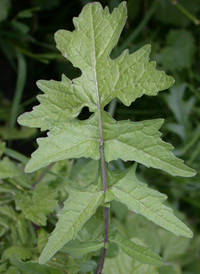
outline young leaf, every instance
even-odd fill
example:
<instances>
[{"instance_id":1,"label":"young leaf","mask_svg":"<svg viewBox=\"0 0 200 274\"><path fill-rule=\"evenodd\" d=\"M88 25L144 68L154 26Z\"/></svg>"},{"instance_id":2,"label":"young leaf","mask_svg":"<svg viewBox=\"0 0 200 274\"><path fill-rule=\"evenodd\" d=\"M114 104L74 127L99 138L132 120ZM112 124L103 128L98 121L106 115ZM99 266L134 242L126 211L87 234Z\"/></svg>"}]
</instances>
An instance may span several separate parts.
<instances>
[{"instance_id":1,"label":"young leaf","mask_svg":"<svg viewBox=\"0 0 200 274\"><path fill-rule=\"evenodd\" d=\"M133 165L129 170L124 173L124 178L121 174L116 176L115 181L116 183L106 191L106 196L105 201L109 202L112 200L116 200L124 204L131 210L146 217L148 219L170 231L177 235L182 235L186 237L192 237L193 235L192 231L176 217L174 215L172 209L162 204L167 199L167 196L149 188L148 188L146 184L140 182L135 175L136 165Z\"/></svg>"},{"instance_id":2,"label":"young leaf","mask_svg":"<svg viewBox=\"0 0 200 274\"><path fill-rule=\"evenodd\" d=\"M173 84L174 80L163 72L155 70L155 62L149 62L150 47L146 46L134 53L129 55L128 51L124 51L121 56L114 60L109 59L110 52L116 44L126 20L126 9L125 2L122 2L119 7L110 14L107 7L103 10L99 3L86 5L79 17L74 19L75 31L71 32L63 30L57 32L55 36L57 46L61 51L74 65L82 70L82 76L72 81L63 75L62 82L50 81L39 81L38 85L45 94L37 97L41 104L34 108L32 112L23 114L18 118L19 124L31 127L41 127L42 130L49 129L50 131L47 138L38 138L39 149L33 153L32 158L26 167L26 172L31 172L56 161L68 158L90 157L96 160L100 159L99 148L99 128L102 127L104 142L105 156L107 161L119 158L138 161L146 165L162 169L174 175L191 176L195 174L193 170L188 168L180 161L171 154L172 147L159 140L160 135L157 131L162 124L161 120L139 123L123 122L118 125L103 111L104 106L110 102L113 98L118 97L125 105L129 105L137 98L144 94L151 95L156 95L158 91L168 88ZM86 121L73 120L85 105L95 114ZM137 144L139 137L143 139ZM119 140L116 139L120 132Z\"/></svg>"},{"instance_id":3,"label":"young leaf","mask_svg":"<svg viewBox=\"0 0 200 274\"><path fill-rule=\"evenodd\" d=\"M55 229L49 239L47 244L44 249L39 259L40 264L44 264L48 260L60 249L68 242L76 237L77 234L87 220L95 213L97 208L103 203L104 199L104 195L103 191L100 191L97 186L91 184L91 185L82 189L70 188L68 189L69 197L64 204L63 209L59 213L59 220L57 224Z\"/></svg>"},{"instance_id":4,"label":"young leaf","mask_svg":"<svg viewBox=\"0 0 200 274\"><path fill-rule=\"evenodd\" d=\"M171 145L164 142L159 138L161 134L158 130L163 123L163 119L147 120L142 122L138 122L122 121L116 123L112 118L105 114L105 124L103 125L105 145L104 147L105 151L105 159L109 162L113 160L117 160L119 158L125 161L132 160L147 166L157 168L165 171L174 176L181 176L190 177L196 174L194 170L184 165L182 160L175 157L171 152L173 148Z\"/></svg>"},{"instance_id":5,"label":"young leaf","mask_svg":"<svg viewBox=\"0 0 200 274\"><path fill-rule=\"evenodd\" d=\"M157 265L162 265L162 259L159 255L155 253L149 248L147 248L143 246L137 245L133 242L125 238L118 232L116 232L110 239L110 241L119 245L126 254L135 259L141 262L141 263Z\"/></svg>"},{"instance_id":6,"label":"young leaf","mask_svg":"<svg viewBox=\"0 0 200 274\"><path fill-rule=\"evenodd\" d=\"M30 193L26 193L26 195L22 194L18 194L15 199L16 203L16 208L17 210L21 210L27 219L40 226L42 225L46 225L46 215L50 214L57 206L57 200L55 199L57 196L57 191L55 190L49 189L48 186L42 184L38 184L35 188L33 194L31 195Z\"/></svg>"},{"instance_id":7,"label":"young leaf","mask_svg":"<svg viewBox=\"0 0 200 274\"><path fill-rule=\"evenodd\" d=\"M118 122L111 118L104 108L112 99L117 98L127 106L144 94L154 96L160 91L170 87L175 80L163 72L155 70L155 62L149 62L150 45L146 45L131 55L126 49L117 59L110 59L110 53L116 45L127 17L126 3L122 2L110 15L108 8L103 9L99 2L86 5L79 16L73 20L75 28L73 32L62 30L58 31L55 36L57 47L68 60L76 67L80 68L82 75L78 78L71 80L62 75L62 81L39 81L38 86L45 94L37 96L40 104L34 108L32 112L22 114L18 120L21 125L40 128L49 131L46 138L41 138L37 140L39 147L33 154L25 170L29 173L48 165L53 162L70 158L91 158L100 162L102 180L101 189L92 184L82 189L69 187L69 197L60 213L59 221L40 257L39 262L43 264L68 242L75 238L78 232L86 221L94 214L98 206L105 205L105 196L107 202L115 199L127 205L130 209L134 210L177 234L191 236L190 230L174 217L171 210L161 204L166 197L150 190L134 178L134 173L120 174L113 185L106 163L119 158L125 161L132 160L150 167L161 169L175 176L194 176L196 172L186 166L171 153L172 146L163 142L160 138L159 129L163 122L161 119L139 122L122 121ZM89 119L82 121L75 119L86 105L93 114ZM107 233L108 228L107 217L105 217L104 232L105 238L103 243L108 244ZM102 255L96 273L101 273L102 267ZM128 183L133 178L133 187ZM109 210L104 208L104 217ZM124 251L128 252L128 247L123 246ZM142 191L142 196L138 190Z\"/></svg>"}]
</instances>

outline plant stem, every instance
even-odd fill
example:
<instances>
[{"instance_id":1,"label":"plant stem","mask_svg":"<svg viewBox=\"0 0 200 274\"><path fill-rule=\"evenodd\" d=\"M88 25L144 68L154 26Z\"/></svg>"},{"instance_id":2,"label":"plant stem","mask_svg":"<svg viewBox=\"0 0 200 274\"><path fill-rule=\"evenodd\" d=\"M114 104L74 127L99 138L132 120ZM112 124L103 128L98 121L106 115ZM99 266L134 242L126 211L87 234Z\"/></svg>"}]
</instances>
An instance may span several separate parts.
<instances>
[{"instance_id":1,"label":"plant stem","mask_svg":"<svg viewBox=\"0 0 200 274\"><path fill-rule=\"evenodd\" d=\"M100 145L101 164L102 177L103 181L103 191L106 192L107 188L106 176L105 163L104 153L103 142L103 134L102 129L101 114L100 105L98 106L99 118L99 127ZM104 245L108 242L108 208L106 207L104 207ZM101 251L101 255L100 256L99 261L95 274L101 274L101 272L103 268L104 261L106 252L106 248L104 246Z\"/></svg>"},{"instance_id":2,"label":"plant stem","mask_svg":"<svg viewBox=\"0 0 200 274\"><path fill-rule=\"evenodd\" d=\"M186 9L179 3L178 2L177 0L170 0L170 2L174 5L186 16L196 25L199 25L200 24L200 20L199 20L194 16Z\"/></svg>"}]
</instances>

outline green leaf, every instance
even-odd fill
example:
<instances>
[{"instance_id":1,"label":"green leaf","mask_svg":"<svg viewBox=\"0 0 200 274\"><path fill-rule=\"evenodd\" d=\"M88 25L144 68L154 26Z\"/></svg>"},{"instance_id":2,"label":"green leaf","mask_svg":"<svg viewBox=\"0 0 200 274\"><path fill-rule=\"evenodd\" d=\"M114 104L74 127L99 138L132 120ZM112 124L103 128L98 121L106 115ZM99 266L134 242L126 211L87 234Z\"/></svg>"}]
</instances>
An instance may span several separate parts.
<instances>
[{"instance_id":1,"label":"green leaf","mask_svg":"<svg viewBox=\"0 0 200 274\"><path fill-rule=\"evenodd\" d=\"M149 188L148 188L146 184L140 182L135 175L136 165L133 165L129 170L125 172L123 177L120 175L115 175L115 179L113 175L113 177L116 183L106 191L106 196L105 201L109 202L112 200L116 200L124 204L131 210L146 217L148 219L177 235L182 235L186 237L192 237L193 235L192 231L176 217L174 215L172 209L162 204L167 198L167 196Z\"/></svg>"},{"instance_id":2,"label":"green leaf","mask_svg":"<svg viewBox=\"0 0 200 274\"><path fill-rule=\"evenodd\" d=\"M165 230L159 228L158 233L161 243L162 247L162 251L163 257L165 261L175 261L177 257L179 257L182 255L187 254L187 252L191 243L191 239L188 239L184 237L176 237L171 233Z\"/></svg>"},{"instance_id":3,"label":"green leaf","mask_svg":"<svg viewBox=\"0 0 200 274\"><path fill-rule=\"evenodd\" d=\"M68 256L67 271L67 273L72 274L77 274L79 272L80 268L78 264L71 258Z\"/></svg>"},{"instance_id":4,"label":"green leaf","mask_svg":"<svg viewBox=\"0 0 200 274\"><path fill-rule=\"evenodd\" d=\"M110 239L110 241L115 243L119 245L126 254L142 263L156 265L162 265L162 259L159 255L155 253L149 248L147 248L143 246L138 245L131 241L125 238L118 232L116 232Z\"/></svg>"},{"instance_id":5,"label":"green leaf","mask_svg":"<svg viewBox=\"0 0 200 274\"><path fill-rule=\"evenodd\" d=\"M173 274L181 274L183 273L178 265L172 264L174 265L166 265L159 268L158 271L159 274L170 274L168 273ZM185 273L189 273L191 272L187 272ZM190 274L194 274L196 273L192 273Z\"/></svg>"},{"instance_id":6,"label":"green leaf","mask_svg":"<svg viewBox=\"0 0 200 274\"><path fill-rule=\"evenodd\" d=\"M11 259L12 256L15 255L15 257L21 260L21 259L23 260L30 259L32 255L29 249L26 248L21 246L12 246L8 248L3 252L2 258L6 260L7 259Z\"/></svg>"},{"instance_id":7,"label":"green leaf","mask_svg":"<svg viewBox=\"0 0 200 274\"><path fill-rule=\"evenodd\" d=\"M22 190L23 189L22 187L30 188L31 182L30 182L28 177L27 176L22 170L20 165L17 166L16 164L7 157L4 157L3 160L0 161L0 179L14 179L12 180L11 180L16 187L17 188Z\"/></svg>"},{"instance_id":8,"label":"green leaf","mask_svg":"<svg viewBox=\"0 0 200 274\"><path fill-rule=\"evenodd\" d=\"M132 238L135 237L140 239L148 246L152 248L152 250L156 252L156 253L160 253L161 251L161 245L160 240L158 237L158 227L152 222L148 220L144 217L142 215L134 214L130 214L126 220L125 229L126 227L127 234L125 234L128 238Z\"/></svg>"},{"instance_id":9,"label":"green leaf","mask_svg":"<svg viewBox=\"0 0 200 274\"><path fill-rule=\"evenodd\" d=\"M116 257L110 258L106 258L105 261L104 265L103 270L102 272L108 274L125 274L123 273L130 274L158 274L157 267L157 266L152 265L144 264L132 258L126 254L121 251L123 250L119 250L118 254Z\"/></svg>"},{"instance_id":10,"label":"green leaf","mask_svg":"<svg viewBox=\"0 0 200 274\"><path fill-rule=\"evenodd\" d=\"M0 126L0 135L3 140L11 140L26 139L32 136L37 133L37 130L32 128L21 127L19 130L17 127L13 127L12 130L12 136L10 133L10 128L9 124L7 124L3 126ZM18 116L18 113L17 114Z\"/></svg>"},{"instance_id":11,"label":"green leaf","mask_svg":"<svg viewBox=\"0 0 200 274\"><path fill-rule=\"evenodd\" d=\"M1 206L0 209L0 225L1 233L0 231L1 236L11 228L16 222L19 216L13 209L11 206Z\"/></svg>"},{"instance_id":12,"label":"green leaf","mask_svg":"<svg viewBox=\"0 0 200 274\"><path fill-rule=\"evenodd\" d=\"M23 262L19 261L18 259L13 256L12 255L11 261L12 265L16 266L20 271L23 274L58 274L63 274L63 272L56 268L51 267L46 265L40 265L36 262L35 261Z\"/></svg>"},{"instance_id":13,"label":"green leaf","mask_svg":"<svg viewBox=\"0 0 200 274\"><path fill-rule=\"evenodd\" d=\"M185 30L171 30L167 36L166 39L166 47L163 48L160 53L156 54L155 58L159 65L160 63L162 68L162 69L171 71L174 70L180 71L184 69L188 69L191 68L193 59L195 55L195 42L194 38L190 32Z\"/></svg>"},{"instance_id":14,"label":"green leaf","mask_svg":"<svg viewBox=\"0 0 200 274\"><path fill-rule=\"evenodd\" d=\"M147 166L157 168L165 171L174 176L183 176L188 177L193 176L197 173L193 169L189 168L183 164L183 161L175 157L171 152L173 148L171 145L164 142L159 138L161 134L158 130L163 123L163 119L149 120L141 122L137 122L121 121L116 123L112 118L107 115L104 120L105 124L103 125L105 142L104 148L105 150L105 158L107 162L120 158L125 161L132 160Z\"/></svg>"},{"instance_id":15,"label":"green leaf","mask_svg":"<svg viewBox=\"0 0 200 274\"><path fill-rule=\"evenodd\" d=\"M78 158L83 156L92 158L96 160L100 159L99 146L99 131L97 117L93 115L93 118L82 122L77 120L66 123L66 121L62 120L57 121L55 126L53 120L48 120L49 124L52 124L52 129L50 133L48 138L38 138L38 144L40 145L40 149L33 153L33 157L32 158L27 165L25 171L30 172L34 171L51 163L56 161L61 160L68 158Z\"/></svg>"},{"instance_id":16,"label":"green leaf","mask_svg":"<svg viewBox=\"0 0 200 274\"><path fill-rule=\"evenodd\" d=\"M0 214L2 214L11 218L14 220L17 220L18 216L18 215L13 209L11 206L1 206L0 209Z\"/></svg>"},{"instance_id":17,"label":"green leaf","mask_svg":"<svg viewBox=\"0 0 200 274\"><path fill-rule=\"evenodd\" d=\"M89 157L93 159L98 160L100 156L99 151L99 115L102 116L103 133L106 143L105 148L106 160L111 160L110 153L112 154L111 146L115 141L109 139L113 138L107 132L107 124L114 125L115 121L108 118L108 115L104 115L103 109L113 98L118 97L125 105L129 105L144 94L151 95L156 95L158 91L170 87L174 82L173 78L168 76L163 72L155 70L155 62L149 62L150 46L146 46L131 55L125 50L121 56L113 60L109 59L109 54L116 44L126 20L126 5L124 1L110 14L107 7L103 10L99 3L91 4L86 5L79 17L74 19L75 31L71 32L62 30L57 32L55 36L58 49L60 49L64 56L70 60L75 67L79 67L82 71L82 76L72 81L63 75L62 82L50 81L39 81L38 86L46 94L37 96L41 104L34 108L32 112L22 114L18 119L19 124L31 127L39 127L43 130L49 129L50 131L47 138L38 138L39 149L33 154L31 159L26 168L26 172L31 172L51 163L52 162L68 158ZM85 121L78 121L73 119L78 115L84 106L88 106L90 110L95 113L91 118ZM118 151L124 150L124 144L116 141ZM129 134L126 132L131 123L127 123L127 127L120 129L125 131L120 134ZM146 140L147 146L153 145L151 141ZM119 129L116 125L114 129L117 135ZM153 134L150 128L145 134ZM119 157L121 158L123 154L120 153L113 158ZM137 148L133 148L131 153L135 152ZM133 122L133 126L137 127ZM128 154L126 158L130 158ZM156 154L156 151L151 153Z\"/></svg>"},{"instance_id":18,"label":"green leaf","mask_svg":"<svg viewBox=\"0 0 200 274\"><path fill-rule=\"evenodd\" d=\"M19 235L19 237L21 240L23 244L25 244L27 240L28 235L27 234L27 220L23 218L21 218L17 220L16 225L17 230Z\"/></svg>"},{"instance_id":19,"label":"green leaf","mask_svg":"<svg viewBox=\"0 0 200 274\"><path fill-rule=\"evenodd\" d=\"M37 231L37 245L39 253L43 253L42 252L48 240L48 233L45 229L41 228L38 230Z\"/></svg>"},{"instance_id":20,"label":"green leaf","mask_svg":"<svg viewBox=\"0 0 200 274\"><path fill-rule=\"evenodd\" d=\"M59 220L57 224L55 229L49 239L47 244L44 249L39 259L39 263L43 264L48 260L60 249L68 242L76 237L77 234L84 224L95 212L98 206L99 206L103 203L104 197L103 191L100 191L97 186L91 184L91 185L82 189L76 189L71 187L67 189L69 193L69 197L64 204L63 208L58 215L59 216Z\"/></svg>"},{"instance_id":21,"label":"green leaf","mask_svg":"<svg viewBox=\"0 0 200 274\"><path fill-rule=\"evenodd\" d=\"M88 185L89 183L94 182L97 176L99 168L99 163L98 161L88 160L84 158L80 158L82 159L77 160L75 164L73 166L69 176L70 180L73 181L73 185L75 182L77 186L83 187Z\"/></svg>"},{"instance_id":22,"label":"green leaf","mask_svg":"<svg viewBox=\"0 0 200 274\"><path fill-rule=\"evenodd\" d=\"M18 272L17 268L13 267L9 267L9 268L6 273L7 274L17 274L17 270Z\"/></svg>"},{"instance_id":23,"label":"green leaf","mask_svg":"<svg viewBox=\"0 0 200 274\"><path fill-rule=\"evenodd\" d=\"M61 252L68 253L76 257L83 255L87 253L93 252L96 251L100 249L104 246L104 242L102 238L102 241L82 242L76 240L74 241L69 242L69 243L62 247Z\"/></svg>"},{"instance_id":24,"label":"green leaf","mask_svg":"<svg viewBox=\"0 0 200 274\"><path fill-rule=\"evenodd\" d=\"M42 264L48 260L67 243L75 238L85 223L95 212L100 205L105 206L105 202L116 200L125 204L128 208L141 214L158 224L172 231L178 235L192 236L191 231L172 214L172 210L161 204L167 197L149 189L137 180L134 170L118 175L109 175L108 166L104 161L108 162L119 159L126 161L132 160L147 166L163 170L174 176L195 176L195 171L184 165L182 160L177 159L170 151L174 148L160 139L159 129L163 123L162 119L139 122L121 121L117 123L104 109L114 98L118 98L122 103L128 106L138 98L144 95L156 96L158 92L170 87L175 80L163 72L155 69L155 62L149 62L150 45L146 45L131 55L126 49L117 59L111 59L110 54L118 42L119 38L127 17L126 3L122 2L110 15L108 8L103 9L100 3L93 2L85 6L78 18L73 19L75 28L73 32L62 30L58 31L55 35L57 47L62 53L73 65L81 70L81 76L72 80L63 75L61 81L38 81L38 87L45 93L38 96L39 104L31 112L22 114L18 119L21 125L48 130L47 137L37 139L39 147L33 154L26 167L26 172L32 172L57 161L72 158L89 158L100 161L99 172L97 176L98 185L91 184L81 189L69 187L69 197L59 215L59 220L38 261ZM139 258L145 262L144 254L154 257L154 261L159 260L157 255L153 255L147 248L137 248L132 248L143 253ZM83 121L77 118L84 107L88 107L89 111L93 113L90 118ZM133 247L132 243L117 239L120 244L126 252L132 255L133 251L129 246ZM156 268L146 268L149 272L156 273ZM28 200L22 207L29 205ZM101 170L104 176L99 176ZM107 187L105 180L105 174L107 178Z\"/></svg>"},{"instance_id":25,"label":"green leaf","mask_svg":"<svg viewBox=\"0 0 200 274\"><path fill-rule=\"evenodd\" d=\"M8 159L10 158L4 157L2 161L0 161L0 178L2 179L9 178L13 178L19 176L19 171L14 164L15 163L13 163Z\"/></svg>"},{"instance_id":26,"label":"green leaf","mask_svg":"<svg viewBox=\"0 0 200 274\"><path fill-rule=\"evenodd\" d=\"M1 6L0 13L0 22L6 19L9 13L9 10L11 5L10 0L1 0L0 2Z\"/></svg>"},{"instance_id":27,"label":"green leaf","mask_svg":"<svg viewBox=\"0 0 200 274\"><path fill-rule=\"evenodd\" d=\"M187 87L185 83L182 84L173 86L170 90L170 93L164 96L168 106L173 113L177 121L178 122L183 125L188 127L189 125L189 116L195 103L195 97L189 97L191 98L187 101L183 101L185 100L183 99L186 92L186 87Z\"/></svg>"},{"instance_id":28,"label":"green leaf","mask_svg":"<svg viewBox=\"0 0 200 274\"><path fill-rule=\"evenodd\" d=\"M4 142L0 142L0 158L4 152L6 147L6 143Z\"/></svg>"},{"instance_id":29,"label":"green leaf","mask_svg":"<svg viewBox=\"0 0 200 274\"><path fill-rule=\"evenodd\" d=\"M18 194L15 199L16 203L16 208L17 210L21 210L26 218L36 224L40 226L42 225L46 225L46 215L50 214L57 206L57 201L56 199L57 195L57 191L52 189L48 188L48 186L42 184L38 184L35 188L33 194L27 192L26 195L22 194Z\"/></svg>"}]
</instances>

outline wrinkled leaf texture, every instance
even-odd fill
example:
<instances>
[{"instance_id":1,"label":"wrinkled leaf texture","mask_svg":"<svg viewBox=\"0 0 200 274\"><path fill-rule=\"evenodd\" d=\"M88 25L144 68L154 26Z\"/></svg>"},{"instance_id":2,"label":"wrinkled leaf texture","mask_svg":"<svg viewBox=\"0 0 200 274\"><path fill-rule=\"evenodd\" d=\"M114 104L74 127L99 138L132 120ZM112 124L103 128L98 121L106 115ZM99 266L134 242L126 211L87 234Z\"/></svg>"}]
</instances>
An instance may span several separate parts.
<instances>
[{"instance_id":1,"label":"wrinkled leaf texture","mask_svg":"<svg viewBox=\"0 0 200 274\"><path fill-rule=\"evenodd\" d=\"M163 123L162 119L151 120L138 122L124 121L117 122L104 110L105 106L116 97L127 106L143 95L155 96L159 91L169 88L175 80L163 72L155 69L155 62L149 62L150 45L146 45L131 55L126 49L118 58L113 60L108 56L117 43L127 17L126 3L122 2L110 15L108 8L103 9L99 2L84 6L80 16L72 20L76 29L72 32L60 29L55 35L57 47L68 60L82 71L82 75L78 78L70 80L64 74L61 81L49 81L41 80L36 84L45 93L37 97L40 103L31 112L22 114L18 120L21 125L41 128L41 130L49 130L47 138L41 138L37 140L39 147L33 154L25 169L28 172L33 172L53 162L70 158L88 157L96 160L100 160L100 145L103 141L105 161L109 162L119 158L125 161L132 160L147 166L163 170L174 176L184 176L189 177L195 175L195 171L184 165L182 160L175 157L171 151L173 147L160 139L159 129ZM108 194L104 195L103 190L92 184L82 189L69 188L69 197L59 215L59 220L40 258L40 263L44 263L69 241L75 238L77 233L83 225L95 212L98 206L103 205L105 198L109 201L115 199L127 205L130 209L134 210L177 234L183 234L188 237L192 237L192 233L184 224L177 228L176 217L170 225L168 218L173 215L172 211L161 205L165 198L139 184L136 179L133 187L131 189L131 179L124 180L128 187L120 185L120 181L114 186L110 186ZM82 121L76 119L85 105L93 114L89 119ZM142 190L145 197L137 194L138 188ZM127 194L128 200L123 194L124 189L131 192ZM109 180L112 176L107 172L109 186ZM161 212L165 213L163 217L158 216ZM134 201L136 194L138 200Z\"/></svg>"}]
</instances>

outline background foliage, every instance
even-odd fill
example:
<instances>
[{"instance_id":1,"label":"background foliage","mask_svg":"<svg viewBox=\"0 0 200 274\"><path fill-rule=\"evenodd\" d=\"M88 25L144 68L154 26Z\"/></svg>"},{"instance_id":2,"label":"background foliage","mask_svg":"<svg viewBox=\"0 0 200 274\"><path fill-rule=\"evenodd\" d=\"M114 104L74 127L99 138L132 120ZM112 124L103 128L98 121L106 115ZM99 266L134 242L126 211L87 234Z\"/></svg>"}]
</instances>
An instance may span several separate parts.
<instances>
[{"instance_id":1,"label":"background foliage","mask_svg":"<svg viewBox=\"0 0 200 274\"><path fill-rule=\"evenodd\" d=\"M77 259L72 256L66 255L66 251L60 252L47 264L43 266L38 265L37 260L57 220L57 214L68 194L65 189L66 181L82 186L95 176L97 168L96 163L84 159L59 162L44 169L28 175L23 172L24 165L36 147L35 139L40 136L45 136L45 133L17 125L16 120L19 114L37 104L36 97L39 92L34 82L39 79L52 79L59 80L62 73L73 79L80 75L80 71L76 69L56 50L53 35L59 29L73 30L72 17L77 16L88 1L81 0L77 1L45 0L18 1L0 0L0 21L0 137L2 141L0 145L1 158L0 167L0 257L0 273L79 273L91 273L97 264L98 252L92 252ZM181 0L176 7L170 0L128 0L128 20L118 45L111 54L113 58L117 56L127 47L131 53L147 43L152 45L151 60L155 60L158 68L173 76L176 81L171 89L160 93L155 97L144 96L136 101L129 109L115 99L107 106L107 110L118 120L128 119L135 121L153 118L165 118L165 123L161 130L165 141L171 143L175 148L174 153L185 160L186 164L195 169L198 174L193 178L171 177L165 173L139 166L138 176L151 187L168 195L168 205L172 207L179 218L185 222L193 231L195 235L192 240L176 236L156 226L142 217L127 211L126 207L113 202L112 221L121 233L127 237L150 247L162 255L166 263L163 267L144 265L120 253L114 245L106 260L104 272L109 273L127 273L158 273L162 274L175 273L195 274L200 273L199 253L200 249L199 221L200 209L200 176L199 172L200 160L200 68L199 64L200 50L199 41L200 27L196 18L200 18L200 3L196 0ZM87 222L79 234L79 239L96 239L102 230L101 212ZM125 170L130 164L118 161L112 163L111 167L116 173ZM116 0L101 1L103 6L108 5L111 10L121 2ZM84 119L90 116L88 109L84 108L79 118ZM121 256L121 267L117 264ZM45 205L44 211L37 210Z\"/></svg>"}]
</instances>

